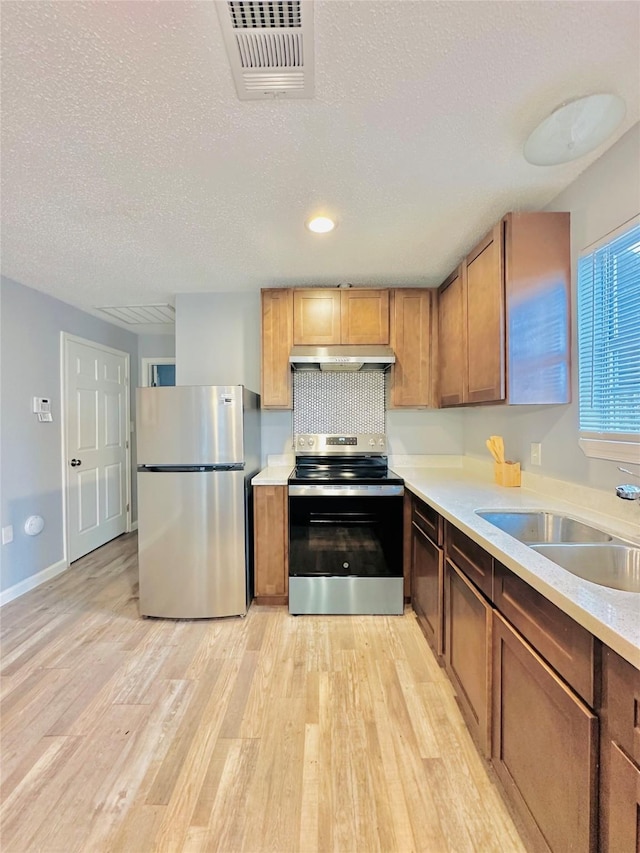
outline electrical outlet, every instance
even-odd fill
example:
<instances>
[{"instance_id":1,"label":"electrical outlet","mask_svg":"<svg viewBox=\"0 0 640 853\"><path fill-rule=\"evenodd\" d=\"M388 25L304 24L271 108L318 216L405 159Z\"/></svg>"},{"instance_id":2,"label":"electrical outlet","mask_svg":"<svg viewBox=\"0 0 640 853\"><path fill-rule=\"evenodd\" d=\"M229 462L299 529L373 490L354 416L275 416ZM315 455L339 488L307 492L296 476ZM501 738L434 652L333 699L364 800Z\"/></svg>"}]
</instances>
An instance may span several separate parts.
<instances>
[{"instance_id":1,"label":"electrical outlet","mask_svg":"<svg viewBox=\"0 0 640 853\"><path fill-rule=\"evenodd\" d=\"M537 466L541 466L542 462L541 443L531 443L530 448L530 460L532 465Z\"/></svg>"},{"instance_id":2,"label":"electrical outlet","mask_svg":"<svg viewBox=\"0 0 640 853\"><path fill-rule=\"evenodd\" d=\"M11 543L13 540L13 528L12 524L2 528L2 544L5 545Z\"/></svg>"}]
</instances>

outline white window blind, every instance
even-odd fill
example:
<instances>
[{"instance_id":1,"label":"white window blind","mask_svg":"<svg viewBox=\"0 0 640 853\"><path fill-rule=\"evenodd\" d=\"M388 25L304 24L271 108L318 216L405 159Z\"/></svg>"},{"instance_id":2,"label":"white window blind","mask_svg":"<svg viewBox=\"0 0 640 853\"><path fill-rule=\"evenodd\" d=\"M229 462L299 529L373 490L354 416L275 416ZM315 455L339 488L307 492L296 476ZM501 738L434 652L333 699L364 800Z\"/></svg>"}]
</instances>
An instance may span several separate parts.
<instances>
[{"instance_id":1,"label":"white window blind","mask_svg":"<svg viewBox=\"0 0 640 853\"><path fill-rule=\"evenodd\" d=\"M581 439L602 444L603 440L613 444L608 453L589 453L582 440L581 445L589 455L634 461L640 458L640 224L635 224L579 259L578 266L579 410Z\"/></svg>"}]
</instances>

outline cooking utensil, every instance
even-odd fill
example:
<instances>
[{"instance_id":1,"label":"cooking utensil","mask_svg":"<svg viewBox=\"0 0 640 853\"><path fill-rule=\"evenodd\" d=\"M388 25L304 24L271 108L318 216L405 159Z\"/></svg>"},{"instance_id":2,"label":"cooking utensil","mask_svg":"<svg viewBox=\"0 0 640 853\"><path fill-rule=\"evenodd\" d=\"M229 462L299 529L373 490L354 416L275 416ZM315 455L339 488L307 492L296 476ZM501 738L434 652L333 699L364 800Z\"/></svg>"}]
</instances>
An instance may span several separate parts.
<instances>
[{"instance_id":1,"label":"cooking utensil","mask_svg":"<svg viewBox=\"0 0 640 853\"><path fill-rule=\"evenodd\" d=\"M487 439L485 443L489 451L496 462L499 461L498 458L493 442L489 439Z\"/></svg>"},{"instance_id":2,"label":"cooking utensil","mask_svg":"<svg viewBox=\"0 0 640 853\"><path fill-rule=\"evenodd\" d=\"M494 457L498 462L502 463L505 461L504 448L504 441L502 437L498 435L489 436L492 443L496 456Z\"/></svg>"}]
</instances>

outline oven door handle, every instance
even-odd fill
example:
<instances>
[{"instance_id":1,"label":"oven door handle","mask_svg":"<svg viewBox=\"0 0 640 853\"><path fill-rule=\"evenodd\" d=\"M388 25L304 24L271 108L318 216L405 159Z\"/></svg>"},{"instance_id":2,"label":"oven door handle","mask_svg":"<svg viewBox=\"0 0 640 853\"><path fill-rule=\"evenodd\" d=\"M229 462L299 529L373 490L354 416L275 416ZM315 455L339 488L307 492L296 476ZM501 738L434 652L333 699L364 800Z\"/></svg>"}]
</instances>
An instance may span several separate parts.
<instances>
[{"instance_id":1,"label":"oven door handle","mask_svg":"<svg viewBox=\"0 0 640 853\"><path fill-rule=\"evenodd\" d=\"M311 498L322 497L371 497L402 496L404 492L404 485L359 485L355 484L345 485L298 485L290 484L288 488L289 497L307 497Z\"/></svg>"}]
</instances>

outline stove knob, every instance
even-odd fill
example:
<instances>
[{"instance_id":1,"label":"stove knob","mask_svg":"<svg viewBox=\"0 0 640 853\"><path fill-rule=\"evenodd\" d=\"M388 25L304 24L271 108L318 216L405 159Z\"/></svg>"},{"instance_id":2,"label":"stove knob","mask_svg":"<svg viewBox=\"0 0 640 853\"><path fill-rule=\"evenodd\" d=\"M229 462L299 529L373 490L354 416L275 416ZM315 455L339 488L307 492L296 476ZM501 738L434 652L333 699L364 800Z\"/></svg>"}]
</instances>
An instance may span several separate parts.
<instances>
[{"instance_id":1,"label":"stove knob","mask_svg":"<svg viewBox=\"0 0 640 853\"><path fill-rule=\"evenodd\" d=\"M308 443L311 448L315 443L314 439L313 438L309 438L311 439L308 439Z\"/></svg>"},{"instance_id":2,"label":"stove knob","mask_svg":"<svg viewBox=\"0 0 640 853\"><path fill-rule=\"evenodd\" d=\"M304 444L304 438L300 437L298 440L298 444L301 446L305 445Z\"/></svg>"},{"instance_id":3,"label":"stove knob","mask_svg":"<svg viewBox=\"0 0 640 853\"><path fill-rule=\"evenodd\" d=\"M370 446L374 446L375 445L375 441L372 437L370 440L369 438L369 444Z\"/></svg>"},{"instance_id":4,"label":"stove knob","mask_svg":"<svg viewBox=\"0 0 640 853\"><path fill-rule=\"evenodd\" d=\"M380 438L378 442L379 446L384 447L384 439Z\"/></svg>"}]
</instances>

